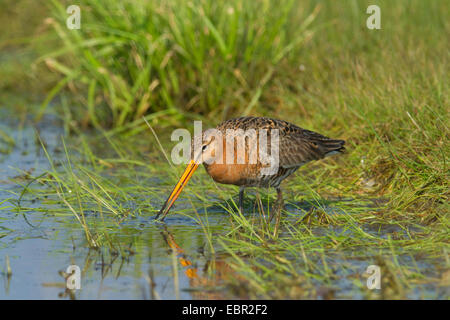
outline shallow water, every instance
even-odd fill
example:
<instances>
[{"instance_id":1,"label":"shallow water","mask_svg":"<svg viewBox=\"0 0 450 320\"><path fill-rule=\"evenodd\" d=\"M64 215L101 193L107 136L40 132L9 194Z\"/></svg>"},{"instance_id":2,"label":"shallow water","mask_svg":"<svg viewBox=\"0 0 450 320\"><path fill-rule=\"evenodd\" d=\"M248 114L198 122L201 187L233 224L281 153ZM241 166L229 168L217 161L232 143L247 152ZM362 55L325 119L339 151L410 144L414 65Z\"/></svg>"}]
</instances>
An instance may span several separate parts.
<instances>
[{"instance_id":1,"label":"shallow water","mask_svg":"<svg viewBox=\"0 0 450 320\"><path fill-rule=\"evenodd\" d=\"M14 139L15 145L0 154L0 201L11 199L0 206L0 217L0 264L1 278L0 299L169 299L224 298L221 278L232 277L233 273L222 254L211 255L202 227L189 218L181 215L168 215L165 225L155 224L151 215L140 215L125 220L119 225L111 224L110 235L118 246L113 249L90 249L86 241L84 232L72 214L68 214L63 205L47 200L45 195L33 193L32 187L22 198L20 205L29 209L19 212L13 204L17 204L24 186L31 181L25 177L26 171L35 177L51 167L36 135L37 131L54 161L62 160L65 156L62 148L61 137L64 133L62 126L54 117L48 116L37 125L28 120L21 122L3 109L0 124L0 128ZM340 289L340 297L355 298L365 298L355 287L354 275L360 275L373 260L365 258L342 256L330 253L327 257L327 264L337 266L335 274L340 278L331 285ZM208 207L208 221L211 229L220 232L220 224L229 223L226 212L218 206ZM67 290L64 273L69 265L78 265L81 271L81 290ZM446 289L423 286L409 294L409 298L434 297L446 298ZM299 216L303 215L310 209L304 204L288 207L290 212ZM366 232L382 237L391 232L400 232L396 226L380 235L375 226L366 228ZM433 265L427 262L419 262L418 268L434 273ZM325 203L329 215L340 214L341 210ZM85 214L94 221L100 217L94 210ZM6 257L9 257L12 275L6 273ZM189 207L188 203L179 198L177 208ZM134 204L131 199L125 206L134 211ZM317 228L317 234L326 234L330 230ZM156 176L150 183L157 184L161 181ZM408 256L398 258L407 264ZM326 289L324 295L318 294L317 298L326 298Z\"/></svg>"},{"instance_id":2,"label":"shallow water","mask_svg":"<svg viewBox=\"0 0 450 320\"><path fill-rule=\"evenodd\" d=\"M163 237L154 225L142 223L137 220L134 225L144 225L138 229L132 230L133 225L130 223L123 228L131 228L123 237L129 237L131 244L136 236L153 237L152 247L140 245L134 248L137 253L129 258L133 261L111 262L114 257L105 257L106 253L89 250L84 243L84 235L72 216L62 218L49 215L44 212L36 212L23 214L2 209L0 223L0 266L6 272L6 256L9 257L12 273L10 277L6 276L4 271L2 277L3 287L0 291L0 299L17 299L56 298L65 293L64 278L58 272L66 270L68 266L74 264L80 266L84 271L82 278L82 290L76 290L76 298L132 299L147 297L149 286L142 274L148 274L149 268L154 268L156 286L166 288L160 291L161 298L169 298L174 296L173 287L171 283L171 259L152 259L156 256L164 257L168 255L168 246L164 244ZM49 168L49 163L41 147L37 142L34 128L29 125L17 130L19 122L4 115L0 127L14 139L16 144L10 153L0 155L0 199L12 198L16 200L23 188L11 180L21 175L15 168L31 172L35 176ZM55 152L61 145L60 137L64 132L56 119L46 118L36 128L55 160L62 156L62 152ZM23 206L41 208L42 204L37 200L22 201ZM188 279L180 274L180 288L188 287ZM180 298L190 298L190 293L180 292ZM122 236L122 230L117 230L118 236ZM193 228L188 221L186 228Z\"/></svg>"}]
</instances>

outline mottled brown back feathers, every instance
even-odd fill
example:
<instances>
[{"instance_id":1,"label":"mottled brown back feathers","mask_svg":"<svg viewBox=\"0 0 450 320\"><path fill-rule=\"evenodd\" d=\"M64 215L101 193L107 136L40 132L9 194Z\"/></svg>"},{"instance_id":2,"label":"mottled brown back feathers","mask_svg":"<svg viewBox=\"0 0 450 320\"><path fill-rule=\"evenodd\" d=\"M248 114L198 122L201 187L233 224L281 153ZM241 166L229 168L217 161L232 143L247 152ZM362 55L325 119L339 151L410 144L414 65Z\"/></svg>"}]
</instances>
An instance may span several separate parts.
<instances>
[{"instance_id":1,"label":"mottled brown back feathers","mask_svg":"<svg viewBox=\"0 0 450 320\"><path fill-rule=\"evenodd\" d=\"M324 158L324 157L345 151L344 140L331 139L318 133L304 129L286 121L263 117L242 117L228 120L220 124L217 129L224 131L227 129L241 129L245 130L252 129L267 129L270 135L270 130L275 129L279 129L280 139L280 165L284 167L293 167L300 166L310 161Z\"/></svg>"}]
</instances>

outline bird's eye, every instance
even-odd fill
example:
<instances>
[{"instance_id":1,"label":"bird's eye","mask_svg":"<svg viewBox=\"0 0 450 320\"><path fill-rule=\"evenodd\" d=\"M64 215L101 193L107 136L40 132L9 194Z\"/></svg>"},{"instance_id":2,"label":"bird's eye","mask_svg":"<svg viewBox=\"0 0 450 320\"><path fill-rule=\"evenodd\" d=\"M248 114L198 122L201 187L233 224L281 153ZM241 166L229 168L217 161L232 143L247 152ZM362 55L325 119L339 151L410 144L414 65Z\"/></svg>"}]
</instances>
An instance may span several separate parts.
<instances>
[{"instance_id":1,"label":"bird's eye","mask_svg":"<svg viewBox=\"0 0 450 320\"><path fill-rule=\"evenodd\" d=\"M205 151L207 147L207 145L203 145L202 147L202 151Z\"/></svg>"}]
</instances>

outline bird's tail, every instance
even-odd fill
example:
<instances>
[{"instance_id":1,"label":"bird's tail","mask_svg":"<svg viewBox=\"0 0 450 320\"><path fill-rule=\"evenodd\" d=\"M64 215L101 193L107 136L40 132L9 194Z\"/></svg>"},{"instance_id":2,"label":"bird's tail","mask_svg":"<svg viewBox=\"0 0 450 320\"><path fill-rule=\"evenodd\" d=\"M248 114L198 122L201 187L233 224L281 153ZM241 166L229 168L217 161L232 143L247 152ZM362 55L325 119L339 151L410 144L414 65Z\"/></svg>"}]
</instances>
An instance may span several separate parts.
<instances>
[{"instance_id":1,"label":"bird's tail","mask_svg":"<svg viewBox=\"0 0 450 320\"><path fill-rule=\"evenodd\" d=\"M344 146L345 142L346 141L342 140L326 139L328 140L324 140L320 141L320 146L323 152L325 157L330 156L335 154L344 153L346 150Z\"/></svg>"}]
</instances>

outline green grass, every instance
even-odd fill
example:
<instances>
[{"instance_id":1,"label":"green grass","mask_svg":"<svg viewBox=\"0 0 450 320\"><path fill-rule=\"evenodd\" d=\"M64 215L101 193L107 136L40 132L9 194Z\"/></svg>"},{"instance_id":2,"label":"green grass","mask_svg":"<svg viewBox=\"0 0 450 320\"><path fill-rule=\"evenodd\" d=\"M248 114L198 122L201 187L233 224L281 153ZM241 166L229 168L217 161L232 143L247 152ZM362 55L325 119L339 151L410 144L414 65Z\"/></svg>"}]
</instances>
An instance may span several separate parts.
<instances>
[{"instance_id":1,"label":"green grass","mask_svg":"<svg viewBox=\"0 0 450 320\"><path fill-rule=\"evenodd\" d=\"M156 212L180 173L167 165L153 136L142 119L143 114L156 130L165 147L170 149L168 129L191 125L191 119L201 119L212 126L234 115L264 115L283 119L330 136L347 140L348 151L346 155L307 165L284 184L288 208L279 230L265 221L261 207L254 205L261 199L265 213L274 198L271 191L249 192L247 206L251 214L243 217L236 212L236 188L217 186L203 173L197 174L182 194L172 213L192 217L199 224L210 256L228 261L237 277L222 281L231 297L296 298L336 297L342 287L352 284L361 290L343 292L345 297L382 298L447 298L439 291L448 284L449 176L448 164L449 146L448 42L445 38L450 26L443 13L449 11L448 1L376 1L382 11L382 30L368 30L365 25L367 1L306 1L302 2L248 1L217 2L195 1L142 2L129 0L124 2L82 1L82 30L72 31L64 28L64 2L53 1L50 38L52 44L36 63L46 65L58 78L36 114L46 111L54 95L62 99L56 105L67 126L74 134L66 148L68 161L39 179L55 197L52 201L65 205L84 230L89 247L123 247L112 234L115 225L140 216L149 217ZM381 265L383 275L382 292L367 292L360 276L369 263ZM94 139L84 136L86 126L109 129ZM221 227L210 222L219 212L222 219ZM85 217L86 210L98 213L98 217ZM126 204L131 198L136 203L132 211ZM435 288L432 294L425 290L426 285Z\"/></svg>"},{"instance_id":2,"label":"green grass","mask_svg":"<svg viewBox=\"0 0 450 320\"><path fill-rule=\"evenodd\" d=\"M267 82L281 77L274 76L276 67L280 62L298 54L298 50L313 32L309 27L318 12L311 9L298 10L296 1L286 1L280 6L278 2L269 0L260 2L246 1L151 1L143 2L135 0L121 1L86 1L80 3L82 14L82 28L76 31L65 28L66 2L52 1L53 19L51 23L60 41L60 46L39 59L62 76L43 104L43 111L54 96L63 88L70 87L72 94L83 107L77 121L98 126L121 126L130 121L140 119L142 115L168 109L179 112L225 117L244 107L246 113L250 113L258 101Z\"/></svg>"}]
</instances>

